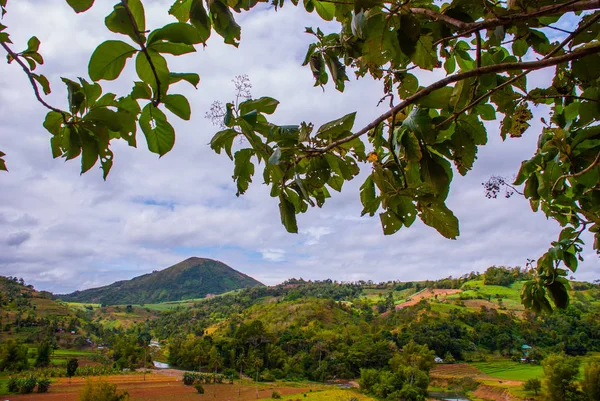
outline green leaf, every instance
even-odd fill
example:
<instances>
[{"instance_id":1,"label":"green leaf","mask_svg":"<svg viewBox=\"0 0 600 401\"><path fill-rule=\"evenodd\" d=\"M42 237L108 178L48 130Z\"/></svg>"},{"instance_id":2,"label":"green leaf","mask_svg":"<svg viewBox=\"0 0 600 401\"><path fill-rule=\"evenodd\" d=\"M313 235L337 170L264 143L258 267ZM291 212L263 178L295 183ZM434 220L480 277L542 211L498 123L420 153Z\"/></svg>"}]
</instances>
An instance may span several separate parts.
<instances>
[{"instance_id":1,"label":"green leaf","mask_svg":"<svg viewBox=\"0 0 600 401\"><path fill-rule=\"evenodd\" d=\"M209 17L203 4L202 0L192 0L190 12L190 21L197 30L199 34L202 39L202 43L206 43L211 34L211 22Z\"/></svg>"},{"instance_id":2,"label":"green leaf","mask_svg":"<svg viewBox=\"0 0 600 401\"><path fill-rule=\"evenodd\" d=\"M151 89L146 83L142 82L136 81L132 90L131 95L133 99L148 99L148 100L152 99L152 93Z\"/></svg>"},{"instance_id":3,"label":"green leaf","mask_svg":"<svg viewBox=\"0 0 600 401\"><path fill-rule=\"evenodd\" d=\"M181 43L163 42L156 42L151 45L148 48L159 53L166 53L174 55L180 55L192 53L196 51L194 46Z\"/></svg>"},{"instance_id":4,"label":"green leaf","mask_svg":"<svg viewBox=\"0 0 600 401\"><path fill-rule=\"evenodd\" d=\"M120 41L111 40L104 42L97 47L91 57L88 67L89 76L94 81L98 81L102 79L109 80L114 80L120 75L126 63L126 60L135 54L137 50L127 43Z\"/></svg>"},{"instance_id":5,"label":"green leaf","mask_svg":"<svg viewBox=\"0 0 600 401\"><path fill-rule=\"evenodd\" d=\"M94 2L94 0L66 0L69 5L73 8L76 13L80 13L86 11L93 6Z\"/></svg>"},{"instance_id":6,"label":"green leaf","mask_svg":"<svg viewBox=\"0 0 600 401\"><path fill-rule=\"evenodd\" d=\"M120 122L116 112L105 107L97 107L88 112L84 117L82 121L88 121L101 124L107 127L112 131L117 132L121 130L122 126Z\"/></svg>"},{"instance_id":7,"label":"green leaf","mask_svg":"<svg viewBox=\"0 0 600 401\"><path fill-rule=\"evenodd\" d=\"M492 105L490 104L481 104L477 105L476 110L477 114L481 116L482 119L488 121L492 121L496 119L496 111Z\"/></svg>"},{"instance_id":8,"label":"green leaf","mask_svg":"<svg viewBox=\"0 0 600 401\"><path fill-rule=\"evenodd\" d=\"M296 214L294 206L290 201L281 194L280 199L279 207L280 209L281 221L284 226L288 232L297 234L298 230L296 218Z\"/></svg>"},{"instance_id":9,"label":"green leaf","mask_svg":"<svg viewBox=\"0 0 600 401\"><path fill-rule=\"evenodd\" d=\"M391 235L395 233L402 228L403 224L401 219L396 213L391 210L387 210L379 215L384 234L385 235Z\"/></svg>"},{"instance_id":10,"label":"green leaf","mask_svg":"<svg viewBox=\"0 0 600 401\"><path fill-rule=\"evenodd\" d=\"M454 88L448 86L434 91L433 92L417 101L416 103L422 107L432 109L440 109L447 108Z\"/></svg>"},{"instance_id":11,"label":"green leaf","mask_svg":"<svg viewBox=\"0 0 600 401\"><path fill-rule=\"evenodd\" d=\"M196 89L200 81L200 76L196 73L170 73L169 76L169 82L170 84L178 82L182 80L186 81L191 84L192 84Z\"/></svg>"},{"instance_id":12,"label":"green leaf","mask_svg":"<svg viewBox=\"0 0 600 401\"><path fill-rule=\"evenodd\" d=\"M238 196L245 193L248 188L255 170L254 165L251 161L251 158L254 154L253 149L243 149L236 152L234 156L234 169L233 178L236 182L237 186L237 191L236 195Z\"/></svg>"},{"instance_id":13,"label":"green leaf","mask_svg":"<svg viewBox=\"0 0 600 401\"><path fill-rule=\"evenodd\" d=\"M420 164L420 173L421 179L433 192L437 194L444 200L447 195L451 178L448 173L448 169L443 165L449 163L438 156L430 154L429 152L424 152Z\"/></svg>"},{"instance_id":14,"label":"green leaf","mask_svg":"<svg viewBox=\"0 0 600 401\"><path fill-rule=\"evenodd\" d=\"M335 4L328 2L320 1L316 0L312 0L313 6L314 4L315 9L321 18L327 21L332 21L335 15Z\"/></svg>"},{"instance_id":15,"label":"green leaf","mask_svg":"<svg viewBox=\"0 0 600 401\"><path fill-rule=\"evenodd\" d=\"M568 292L565 286L559 279L555 279L552 283L546 286L551 297L557 308L564 309L569 305L569 297Z\"/></svg>"},{"instance_id":16,"label":"green leaf","mask_svg":"<svg viewBox=\"0 0 600 401\"><path fill-rule=\"evenodd\" d=\"M161 157L172 149L175 142L175 133L173 128L169 123L164 113L149 102L142 111L139 122L140 126L146 137L148 147L151 152L159 154Z\"/></svg>"},{"instance_id":17,"label":"green leaf","mask_svg":"<svg viewBox=\"0 0 600 401\"><path fill-rule=\"evenodd\" d=\"M83 174L91 169L95 165L98 160L99 155L98 152L98 145L94 138L84 133L82 136L83 138L82 148L81 167L81 174Z\"/></svg>"},{"instance_id":18,"label":"green leaf","mask_svg":"<svg viewBox=\"0 0 600 401\"><path fill-rule=\"evenodd\" d=\"M179 117L184 120L189 120L191 116L191 110L190 105L186 97L182 95L178 94L172 94L164 97L163 102L166 108L173 113Z\"/></svg>"},{"instance_id":19,"label":"green leaf","mask_svg":"<svg viewBox=\"0 0 600 401\"><path fill-rule=\"evenodd\" d=\"M51 93L50 84L48 80L44 75L40 75L32 73L33 78L42 86L43 92L47 95Z\"/></svg>"},{"instance_id":20,"label":"green leaf","mask_svg":"<svg viewBox=\"0 0 600 401\"><path fill-rule=\"evenodd\" d=\"M28 46L25 52L38 52L40 44L40 43L39 39L36 37L34 36L30 38L28 42Z\"/></svg>"},{"instance_id":21,"label":"green leaf","mask_svg":"<svg viewBox=\"0 0 600 401\"><path fill-rule=\"evenodd\" d=\"M176 0L172 5L169 10L169 14L174 16L179 22L187 22L190 18L190 12L192 0Z\"/></svg>"},{"instance_id":22,"label":"green leaf","mask_svg":"<svg viewBox=\"0 0 600 401\"><path fill-rule=\"evenodd\" d=\"M436 66L438 62L437 56L433 47L433 38L429 34L424 36L420 36L416 44L415 51L411 58L411 59L415 64L424 69L432 71L434 66Z\"/></svg>"},{"instance_id":23,"label":"green leaf","mask_svg":"<svg viewBox=\"0 0 600 401\"><path fill-rule=\"evenodd\" d=\"M63 127L64 121L62 114L54 111L47 112L47 114L43 123L44 128L46 128L51 134L55 136L60 135L62 127Z\"/></svg>"},{"instance_id":24,"label":"green leaf","mask_svg":"<svg viewBox=\"0 0 600 401\"><path fill-rule=\"evenodd\" d=\"M415 106L403 122L402 125L411 131L417 133L422 134L426 131L431 130L432 126L431 118L430 118L428 109L423 109Z\"/></svg>"},{"instance_id":25,"label":"green leaf","mask_svg":"<svg viewBox=\"0 0 600 401\"><path fill-rule=\"evenodd\" d=\"M218 34L223 37L225 43L230 44L236 47L239 45L238 41L240 40L241 34L241 29L234 19L229 7L220 0L215 0L210 3L210 10L213 27Z\"/></svg>"},{"instance_id":26,"label":"green leaf","mask_svg":"<svg viewBox=\"0 0 600 401\"><path fill-rule=\"evenodd\" d=\"M423 154L422 153L420 144L415 134L409 131L402 135L401 140L402 145L405 151L406 156L409 161L414 162L419 162L422 158Z\"/></svg>"},{"instance_id":27,"label":"green leaf","mask_svg":"<svg viewBox=\"0 0 600 401\"><path fill-rule=\"evenodd\" d=\"M356 112L352 112L338 119L329 122L322 125L318 130L316 134L318 137L323 138L334 139L351 130L354 124L354 121L356 116Z\"/></svg>"},{"instance_id":28,"label":"green leaf","mask_svg":"<svg viewBox=\"0 0 600 401\"><path fill-rule=\"evenodd\" d=\"M379 208L380 200L377 196L376 198L375 185L371 175L370 174L360 188L360 198L363 208L361 216L368 214L373 217L375 213Z\"/></svg>"},{"instance_id":29,"label":"green leaf","mask_svg":"<svg viewBox=\"0 0 600 401\"><path fill-rule=\"evenodd\" d=\"M452 212L443 202L435 200L430 200L426 201L420 201L417 205L417 207L420 212L420 218L425 224L436 229L443 236L450 239L456 239L459 234L459 222Z\"/></svg>"},{"instance_id":30,"label":"green leaf","mask_svg":"<svg viewBox=\"0 0 600 401\"><path fill-rule=\"evenodd\" d=\"M240 133L232 129L227 129L218 132L215 134L210 143L210 147L217 153L220 154L222 149L224 148L229 158L233 160L232 151L231 151L234 138Z\"/></svg>"},{"instance_id":31,"label":"green leaf","mask_svg":"<svg viewBox=\"0 0 600 401\"><path fill-rule=\"evenodd\" d=\"M170 76L166 60L162 55L152 50L148 50L146 54L142 52L138 53L136 60L136 71L140 79L151 87L155 93L159 92L159 85L160 87L160 93L165 94L169 85L169 78ZM148 60L148 56L153 64L151 65ZM157 83L156 76L159 78Z\"/></svg>"},{"instance_id":32,"label":"green leaf","mask_svg":"<svg viewBox=\"0 0 600 401\"><path fill-rule=\"evenodd\" d=\"M105 24L110 31L121 34L128 35L135 43L145 43L145 14L143 6L140 0L129 0L127 3L132 17L130 17L129 13L123 4L116 4L111 14L108 15L105 19ZM134 27L130 18L133 18L136 26Z\"/></svg>"},{"instance_id":33,"label":"green leaf","mask_svg":"<svg viewBox=\"0 0 600 401\"><path fill-rule=\"evenodd\" d=\"M513 54L518 57L523 57L527 52L529 48L529 46L525 40L521 39L518 39L513 42L512 46Z\"/></svg>"},{"instance_id":34,"label":"green leaf","mask_svg":"<svg viewBox=\"0 0 600 401\"><path fill-rule=\"evenodd\" d=\"M186 23L175 22L167 25L159 29L155 30L148 36L148 45L161 41L165 41L190 45L198 44L205 40L200 34L200 32L193 26Z\"/></svg>"},{"instance_id":35,"label":"green leaf","mask_svg":"<svg viewBox=\"0 0 600 401\"><path fill-rule=\"evenodd\" d=\"M273 114L279 104L278 100L268 97L263 97L253 100L247 100L239 104L239 111L241 115L246 114L254 110L260 113Z\"/></svg>"}]
</instances>

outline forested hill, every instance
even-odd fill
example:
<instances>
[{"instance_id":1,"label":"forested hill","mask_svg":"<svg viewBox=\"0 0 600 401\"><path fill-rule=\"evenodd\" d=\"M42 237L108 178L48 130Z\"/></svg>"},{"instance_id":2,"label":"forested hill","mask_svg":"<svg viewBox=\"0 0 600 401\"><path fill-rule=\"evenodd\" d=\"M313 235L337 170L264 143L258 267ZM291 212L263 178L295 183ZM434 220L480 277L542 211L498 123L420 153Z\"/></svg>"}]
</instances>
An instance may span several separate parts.
<instances>
[{"instance_id":1,"label":"forested hill","mask_svg":"<svg viewBox=\"0 0 600 401\"><path fill-rule=\"evenodd\" d=\"M62 300L70 302L84 302L99 303L108 305L123 304L137 304L154 303L198 298L202 298L210 294L221 294L233 290L263 286L260 282L232 268L221 262L209 259L192 257L161 271L157 271L128 280L116 282L110 285L76 292L59 296Z\"/></svg>"}]
</instances>

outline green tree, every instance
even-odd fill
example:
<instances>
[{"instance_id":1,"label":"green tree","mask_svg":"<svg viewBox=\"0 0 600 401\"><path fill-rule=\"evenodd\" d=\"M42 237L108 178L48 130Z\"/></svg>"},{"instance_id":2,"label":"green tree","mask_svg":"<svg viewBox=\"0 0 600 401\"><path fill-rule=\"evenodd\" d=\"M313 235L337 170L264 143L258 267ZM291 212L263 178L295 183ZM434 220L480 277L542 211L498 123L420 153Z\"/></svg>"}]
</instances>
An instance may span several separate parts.
<instances>
[{"instance_id":1,"label":"green tree","mask_svg":"<svg viewBox=\"0 0 600 401\"><path fill-rule=\"evenodd\" d=\"M459 235L459 221L446 204L455 169L461 176L471 171L479 149L489 141L485 121L495 121L502 139L522 137L533 118L532 107L542 104L551 108L551 118L545 120L534 155L523 163L512 184L496 176L485 185L489 197L496 197L503 187L520 193L529 200L532 208L557 221L564 228L551 246L535 263L535 278L522 291L524 305L536 311L547 311L568 305L567 270L575 271L584 248L581 234L588 229L594 237L593 248L600 253L600 204L598 200L600 172L600 93L598 65L600 61L600 8L596 0L551 0L511 2L510 8L503 2L472 0L417 1L383 0L346 2L313 0L301 2L272 1L275 10L288 4L301 7L327 21L337 21L340 31L326 34L318 28L305 29L315 40L308 47L304 62L319 87L330 85L343 93L350 71L360 79L368 75L381 83L388 110L361 128L355 126L356 112L341 116L317 128L306 122L279 126L268 121L280 102L268 97L253 99L238 91L238 101L215 105L209 115L222 127L209 144L218 153L224 152L233 162L238 195L244 194L252 181L256 163L264 163L263 181L271 187L270 194L278 199L281 221L289 232L298 232L296 215L326 202L331 190L341 191L344 183L358 177L361 167L369 170L359 195L363 205L362 215L379 216L384 234L392 234L418 219L451 240ZM82 174L99 162L105 179L115 158L110 145L119 140L136 147L138 125L150 151L161 156L173 149L176 133L163 109L186 121L192 113L187 98L173 91L173 84L184 80L196 87L200 79L196 72L172 72L164 55L183 56L206 44L213 30L228 44L238 47L242 32L233 15L270 1L176 0L167 12L177 21L161 27L149 26L142 0L120 0L105 20L106 27L117 36L100 44L91 55L88 67L89 80L61 78L68 90L68 103L61 107L50 105L41 95L50 93L50 80L34 71L44 60L39 52L40 40L33 35L25 45L11 42L8 27L0 24L0 44L11 61L27 74L37 100L49 110L43 125L51 135L50 145L53 158L80 159ZM137 75L131 92L120 94L104 93L99 82L116 80L132 57ZM537 87L526 80L528 73L543 69L554 72L550 83ZM95 0L67 0L77 14L92 8ZM563 14L568 16L571 31L553 26ZM236 137L246 138L245 145L232 150ZM0 169L6 170L5 154L0 151ZM2 15L9 11L6 0L0 2Z\"/></svg>"},{"instance_id":2,"label":"green tree","mask_svg":"<svg viewBox=\"0 0 600 401\"><path fill-rule=\"evenodd\" d=\"M44 341L37 347L37 354L35 364L36 367L47 367L50 363L50 356L52 351L50 342Z\"/></svg>"},{"instance_id":3,"label":"green tree","mask_svg":"<svg viewBox=\"0 0 600 401\"><path fill-rule=\"evenodd\" d=\"M524 383L523 389L526 391L533 392L537 396L539 391L541 390L542 386L541 380L537 378L532 378L528 380Z\"/></svg>"},{"instance_id":4,"label":"green tree","mask_svg":"<svg viewBox=\"0 0 600 401\"><path fill-rule=\"evenodd\" d=\"M27 346L9 338L4 344L0 344L0 371L21 371L26 369L29 367L28 360L28 350Z\"/></svg>"},{"instance_id":5,"label":"green tree","mask_svg":"<svg viewBox=\"0 0 600 401\"><path fill-rule=\"evenodd\" d=\"M71 378L73 376L74 376L78 368L78 360L75 358L71 358L67 361L66 370L67 375L69 378L69 382Z\"/></svg>"},{"instance_id":6,"label":"green tree","mask_svg":"<svg viewBox=\"0 0 600 401\"><path fill-rule=\"evenodd\" d=\"M581 383L582 390L587 397L589 401L600 400L600 364L596 361L591 361L586 364L584 370L584 376Z\"/></svg>"},{"instance_id":7,"label":"green tree","mask_svg":"<svg viewBox=\"0 0 600 401\"><path fill-rule=\"evenodd\" d=\"M543 390L544 396L547 401L569 401L574 400L578 390L574 381L579 373L579 362L577 359L563 355L551 355L545 359L542 363L544 373L543 386Z\"/></svg>"}]
</instances>

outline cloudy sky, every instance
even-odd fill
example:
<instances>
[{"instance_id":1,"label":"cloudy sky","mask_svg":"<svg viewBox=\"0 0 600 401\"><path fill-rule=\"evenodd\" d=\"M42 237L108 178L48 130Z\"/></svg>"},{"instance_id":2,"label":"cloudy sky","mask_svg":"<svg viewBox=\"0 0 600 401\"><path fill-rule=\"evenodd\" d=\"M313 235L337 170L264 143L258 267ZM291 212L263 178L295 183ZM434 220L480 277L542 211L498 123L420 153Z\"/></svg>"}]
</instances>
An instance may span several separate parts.
<instances>
[{"instance_id":1,"label":"cloudy sky","mask_svg":"<svg viewBox=\"0 0 600 401\"><path fill-rule=\"evenodd\" d=\"M254 97L271 96L282 102L272 122L288 125L310 120L317 125L358 110L356 128L360 128L386 110L375 107L382 93L379 83L366 79L349 83L345 94L313 87L310 70L300 66L311 37L303 33L305 26L320 26L325 30L337 29L290 5L277 12L265 6L236 17L242 28L242 42L238 49L223 44L214 32L206 48L192 55L169 59L171 71L198 71L202 79L198 90L181 83L173 90L189 97L193 112L189 123L171 117L177 133L175 148L161 159L147 151L143 134L138 131L138 150L114 141L115 163L106 183L98 166L81 177L79 161L52 160L48 134L41 125L46 111L35 99L26 77L17 65L0 64L0 148L5 154L10 173L0 173L0 274L22 277L37 288L61 293L110 283L169 266L191 256L215 258L270 285L290 278L352 280L405 280L432 279L484 270L491 265L523 266L528 258L539 258L560 230L556 223L530 211L528 202L519 197L486 200L481 185L492 174L513 177L522 161L532 155L540 127L537 121L521 140L500 141L497 124L489 124L490 143L480 151L475 167L466 177L455 176L448 203L460 220L461 237L451 242L417 221L411 228L387 237L382 234L378 218L360 217L359 189L361 176L330 199L324 207L299 216L300 234L288 234L280 223L277 200L270 197L258 174L246 196L236 198L230 159L214 154L207 144L216 130L203 116L214 100L229 101L233 95L232 77L246 73L252 81ZM117 38L104 27L104 17L112 11L111 1L98 1L91 11L76 16L63 0L9 1L9 13L3 18L18 51L32 34L42 41L40 51L47 62L39 70L49 78L54 92L47 100L61 109L66 107L65 91L59 77L87 77L87 62L94 48L104 40ZM147 26L154 29L173 20L167 14L170 1L146 1ZM590 245L576 278L590 280L600 278L600 264ZM130 90L134 72L128 67L119 80L102 86L122 96ZM543 73L529 78L530 85L547 80Z\"/></svg>"}]
</instances>

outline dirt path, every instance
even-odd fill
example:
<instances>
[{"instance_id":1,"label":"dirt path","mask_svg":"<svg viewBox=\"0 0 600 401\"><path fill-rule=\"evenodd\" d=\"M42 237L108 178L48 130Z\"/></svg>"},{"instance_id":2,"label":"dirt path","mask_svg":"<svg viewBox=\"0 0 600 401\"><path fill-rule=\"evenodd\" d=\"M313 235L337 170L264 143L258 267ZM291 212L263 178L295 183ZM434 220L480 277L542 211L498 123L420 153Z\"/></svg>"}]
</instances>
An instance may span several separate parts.
<instances>
[{"instance_id":1,"label":"dirt path","mask_svg":"<svg viewBox=\"0 0 600 401\"><path fill-rule=\"evenodd\" d=\"M410 297L410 300L403 303L398 304L394 307L398 310L408 306L412 306L416 304L423 299L434 298L437 294L438 298L443 298L449 295L455 294L463 291L459 289L427 289Z\"/></svg>"}]
</instances>

